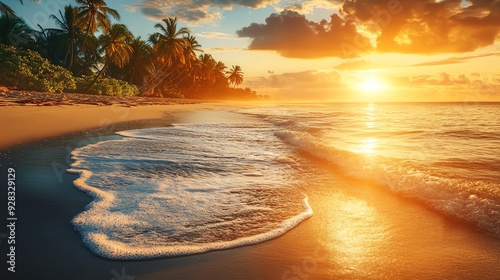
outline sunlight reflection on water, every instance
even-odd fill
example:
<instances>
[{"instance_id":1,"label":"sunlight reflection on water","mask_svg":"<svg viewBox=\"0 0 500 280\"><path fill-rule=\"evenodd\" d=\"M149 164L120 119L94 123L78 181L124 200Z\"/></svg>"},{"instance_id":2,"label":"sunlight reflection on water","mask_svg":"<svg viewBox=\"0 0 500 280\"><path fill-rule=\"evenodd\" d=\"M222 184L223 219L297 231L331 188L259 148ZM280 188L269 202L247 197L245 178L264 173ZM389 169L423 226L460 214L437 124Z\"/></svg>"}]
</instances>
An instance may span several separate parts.
<instances>
[{"instance_id":1,"label":"sunlight reflection on water","mask_svg":"<svg viewBox=\"0 0 500 280\"><path fill-rule=\"evenodd\" d=\"M383 258L384 244L388 242L390 231L382 215L377 212L377 209L371 206L364 200L358 199L354 197L346 197L337 201L331 212L335 213L336 218L330 221L329 228L331 239L329 243L330 249L336 252L333 257L339 262L343 264L344 274L350 274L354 271L359 275L369 275L375 272L380 263Z\"/></svg>"}]
</instances>

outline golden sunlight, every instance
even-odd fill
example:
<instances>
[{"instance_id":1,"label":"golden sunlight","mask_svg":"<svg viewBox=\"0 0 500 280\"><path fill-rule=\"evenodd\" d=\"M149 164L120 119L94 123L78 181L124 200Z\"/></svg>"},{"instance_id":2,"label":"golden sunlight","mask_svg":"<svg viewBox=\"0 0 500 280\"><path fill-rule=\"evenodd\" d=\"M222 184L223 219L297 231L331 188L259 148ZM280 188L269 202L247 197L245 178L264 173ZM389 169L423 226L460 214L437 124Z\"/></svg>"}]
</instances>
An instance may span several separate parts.
<instances>
[{"instance_id":1,"label":"golden sunlight","mask_svg":"<svg viewBox=\"0 0 500 280\"><path fill-rule=\"evenodd\" d=\"M359 147L358 152L363 154L367 154L367 155L376 153L376 148L377 150L379 140L376 138L371 137L366 139L365 139L360 143Z\"/></svg>"},{"instance_id":2,"label":"golden sunlight","mask_svg":"<svg viewBox=\"0 0 500 280\"><path fill-rule=\"evenodd\" d=\"M374 77L370 77L358 84L358 88L361 90L366 93L376 93L381 91L387 88L387 87L384 82L379 79Z\"/></svg>"}]
</instances>

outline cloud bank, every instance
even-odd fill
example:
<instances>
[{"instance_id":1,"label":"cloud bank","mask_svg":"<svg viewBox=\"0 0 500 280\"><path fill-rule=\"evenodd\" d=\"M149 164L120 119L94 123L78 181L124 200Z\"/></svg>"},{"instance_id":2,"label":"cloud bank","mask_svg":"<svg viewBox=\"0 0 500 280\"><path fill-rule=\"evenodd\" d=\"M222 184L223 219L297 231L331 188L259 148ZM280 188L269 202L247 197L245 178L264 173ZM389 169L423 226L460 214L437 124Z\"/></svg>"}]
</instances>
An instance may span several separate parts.
<instances>
[{"instance_id":1,"label":"cloud bank","mask_svg":"<svg viewBox=\"0 0 500 280\"><path fill-rule=\"evenodd\" d=\"M335 14L332 15L329 22L325 20L318 23L312 21L308 21L305 17L294 11L285 10L280 13L274 13L266 19L266 24L253 23L249 26L236 32L241 37L248 37L253 38L248 49L261 50L274 50L286 57L303 58L315 58L331 56L356 57L356 52L352 52L353 46L363 51L370 51L372 48L368 38L358 33L355 26L352 21L346 21Z\"/></svg>"},{"instance_id":2,"label":"cloud bank","mask_svg":"<svg viewBox=\"0 0 500 280\"><path fill-rule=\"evenodd\" d=\"M326 71L308 70L307 71L278 74L272 74L266 77L257 77L250 80L246 84L252 87L267 88L307 88L311 89L324 88L338 88L346 86L338 72L334 70L325 72Z\"/></svg>"},{"instance_id":3,"label":"cloud bank","mask_svg":"<svg viewBox=\"0 0 500 280\"><path fill-rule=\"evenodd\" d=\"M493 44L500 38L500 0L444 0L440 1L430 0L348 0L330 2L341 4L340 15L332 14L330 23L324 20L318 23L308 20L297 12L286 10L278 14L271 14L264 23L254 23L236 32L241 37L248 37L252 39L248 49L261 50L274 50L286 57L306 58L323 57L337 57L346 58L355 57L367 52L423 54L455 53L468 52ZM375 44L370 45L367 37L371 38Z\"/></svg>"}]
</instances>

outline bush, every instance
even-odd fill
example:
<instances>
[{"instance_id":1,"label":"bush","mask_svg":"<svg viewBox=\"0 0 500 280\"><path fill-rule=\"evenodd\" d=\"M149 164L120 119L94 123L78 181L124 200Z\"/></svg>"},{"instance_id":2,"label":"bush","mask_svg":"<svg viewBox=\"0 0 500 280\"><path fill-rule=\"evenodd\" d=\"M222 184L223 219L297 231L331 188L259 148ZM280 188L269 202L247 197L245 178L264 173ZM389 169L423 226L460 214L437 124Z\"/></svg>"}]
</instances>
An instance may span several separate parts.
<instances>
[{"instance_id":1,"label":"bush","mask_svg":"<svg viewBox=\"0 0 500 280\"><path fill-rule=\"evenodd\" d=\"M19 89L49 92L57 92L70 91L76 88L75 80L69 71L60 66L52 65L48 60L41 57L39 53L29 50L17 50L13 47L0 44L0 84L9 87L15 87Z\"/></svg>"},{"instance_id":2,"label":"bush","mask_svg":"<svg viewBox=\"0 0 500 280\"><path fill-rule=\"evenodd\" d=\"M135 85L131 85L124 81L111 78L102 78L97 80L88 93L96 95L122 96L134 96L139 94L139 90ZM86 89L95 78L91 76L86 78L75 78L76 82L76 91L81 93L85 93Z\"/></svg>"}]
</instances>

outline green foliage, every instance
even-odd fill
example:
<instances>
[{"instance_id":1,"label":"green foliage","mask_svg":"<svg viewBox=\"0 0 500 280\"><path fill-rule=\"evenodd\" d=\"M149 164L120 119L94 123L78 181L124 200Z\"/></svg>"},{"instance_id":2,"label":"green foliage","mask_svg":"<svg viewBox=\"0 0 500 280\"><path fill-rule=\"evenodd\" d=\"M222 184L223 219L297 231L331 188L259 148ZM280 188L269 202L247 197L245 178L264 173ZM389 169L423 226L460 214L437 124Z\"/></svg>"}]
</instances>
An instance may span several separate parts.
<instances>
[{"instance_id":1,"label":"green foliage","mask_svg":"<svg viewBox=\"0 0 500 280\"><path fill-rule=\"evenodd\" d=\"M42 56L32 51L26 51L4 46L0 46L0 84L21 89L44 91L74 91L99 95L128 96L139 95L139 91L145 96L184 98L251 99L259 98L256 93L248 89L235 88L243 82L242 68L236 65L228 70L223 62L215 60L211 55L204 53L196 57L201 51L201 46L185 27L178 28L176 18L166 18L160 23L155 25L159 32L152 34L147 41L135 38L124 24L111 24L110 17L121 18L117 11L107 6L106 0L76 0L77 8L70 5L50 16L58 28L43 28L38 24L40 31L32 30L26 23L16 16L7 16L8 10L0 10L0 44L13 45L18 49L30 49L38 51ZM98 39L95 35L99 29L101 34ZM73 78L72 73L76 76L85 78ZM68 70L54 65L61 65Z\"/></svg>"},{"instance_id":2,"label":"green foliage","mask_svg":"<svg viewBox=\"0 0 500 280\"><path fill-rule=\"evenodd\" d=\"M131 85L124 81L111 78L104 78L102 79L98 79L88 92L90 94L98 95L121 96L135 96L139 94L139 91L136 85ZM89 77L85 78L75 78L77 87L76 91L80 93L84 93L92 81L96 77Z\"/></svg>"},{"instance_id":3,"label":"green foliage","mask_svg":"<svg viewBox=\"0 0 500 280\"><path fill-rule=\"evenodd\" d=\"M50 64L48 60L41 57L39 53L29 50L17 50L13 47L0 44L0 70L0 84L10 87L15 87L19 89L52 92L72 91L76 88L75 80L69 71L62 67Z\"/></svg>"}]
</instances>

